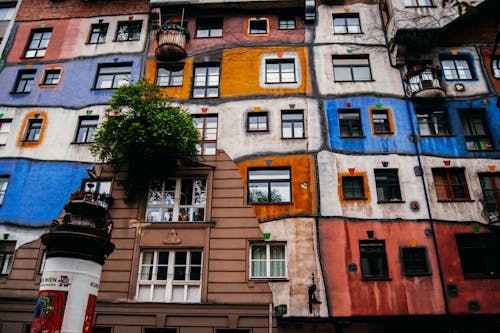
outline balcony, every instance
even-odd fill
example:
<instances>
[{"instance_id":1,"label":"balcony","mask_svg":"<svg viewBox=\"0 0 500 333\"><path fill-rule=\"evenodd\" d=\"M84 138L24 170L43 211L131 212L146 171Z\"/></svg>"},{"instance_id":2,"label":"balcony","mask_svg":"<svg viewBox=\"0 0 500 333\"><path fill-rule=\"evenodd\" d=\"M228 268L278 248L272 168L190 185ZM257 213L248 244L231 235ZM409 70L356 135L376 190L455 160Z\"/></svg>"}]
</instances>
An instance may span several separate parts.
<instances>
[{"instance_id":1,"label":"balcony","mask_svg":"<svg viewBox=\"0 0 500 333\"><path fill-rule=\"evenodd\" d=\"M416 65L405 74L405 80L407 88L407 93L411 98L418 99L427 99L431 100L444 98L446 94L441 78L442 76L442 72L438 65Z\"/></svg>"},{"instance_id":2,"label":"balcony","mask_svg":"<svg viewBox=\"0 0 500 333\"><path fill-rule=\"evenodd\" d=\"M173 23L164 24L158 32L158 46L155 51L155 55L157 60L166 61L174 61L182 59L186 57L186 43L189 38L189 33L186 28L181 25Z\"/></svg>"}]
</instances>

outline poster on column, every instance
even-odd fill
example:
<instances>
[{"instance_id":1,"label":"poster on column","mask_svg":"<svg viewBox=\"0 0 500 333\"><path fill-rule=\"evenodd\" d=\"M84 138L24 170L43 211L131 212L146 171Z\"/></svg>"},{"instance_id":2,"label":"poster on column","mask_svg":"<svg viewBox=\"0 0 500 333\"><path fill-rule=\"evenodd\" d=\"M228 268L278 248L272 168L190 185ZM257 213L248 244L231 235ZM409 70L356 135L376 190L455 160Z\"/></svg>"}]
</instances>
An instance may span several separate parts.
<instances>
[{"instance_id":1,"label":"poster on column","mask_svg":"<svg viewBox=\"0 0 500 333\"><path fill-rule=\"evenodd\" d=\"M96 295L90 294L89 293L87 304L84 321L83 329L82 333L90 333L92 332L92 328L94 313L97 298Z\"/></svg>"}]
</instances>

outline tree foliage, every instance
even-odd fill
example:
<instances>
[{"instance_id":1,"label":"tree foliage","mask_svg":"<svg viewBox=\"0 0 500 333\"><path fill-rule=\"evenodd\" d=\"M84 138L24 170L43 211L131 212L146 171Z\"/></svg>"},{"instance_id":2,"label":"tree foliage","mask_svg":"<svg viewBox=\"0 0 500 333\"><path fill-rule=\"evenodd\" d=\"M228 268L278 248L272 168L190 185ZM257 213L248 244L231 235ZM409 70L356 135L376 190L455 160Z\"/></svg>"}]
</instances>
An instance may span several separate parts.
<instances>
[{"instance_id":1,"label":"tree foliage","mask_svg":"<svg viewBox=\"0 0 500 333\"><path fill-rule=\"evenodd\" d=\"M460 0L442 0L442 6L443 8L448 5L449 6L455 7L458 11L460 15L461 15L471 9L473 4L474 4L474 1Z\"/></svg>"},{"instance_id":2,"label":"tree foliage","mask_svg":"<svg viewBox=\"0 0 500 333\"><path fill-rule=\"evenodd\" d=\"M167 98L161 94L159 87L143 81L120 86L115 92L109 103L109 107L106 111L106 118L97 131L90 149L93 155L98 157L101 162L112 164L116 172L127 169L127 176L123 184L130 200L138 188L149 181L152 176L166 176L173 175L177 167L195 162L197 155L196 145L198 142L199 134L193 123L191 115L180 107L171 104Z\"/></svg>"}]
</instances>

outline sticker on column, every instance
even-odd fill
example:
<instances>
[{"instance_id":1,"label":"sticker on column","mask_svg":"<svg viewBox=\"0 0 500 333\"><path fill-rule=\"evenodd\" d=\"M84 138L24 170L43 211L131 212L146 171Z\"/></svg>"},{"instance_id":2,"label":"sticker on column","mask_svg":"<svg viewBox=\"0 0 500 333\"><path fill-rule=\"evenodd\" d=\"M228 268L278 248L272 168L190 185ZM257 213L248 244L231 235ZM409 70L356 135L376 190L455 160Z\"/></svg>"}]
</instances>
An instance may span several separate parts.
<instances>
[{"instance_id":1,"label":"sticker on column","mask_svg":"<svg viewBox=\"0 0 500 333\"><path fill-rule=\"evenodd\" d=\"M68 292L60 290L44 290L39 292L39 296L36 303L35 314L32 323L30 333L36 333L40 332L49 333L59 333L61 329L67 298Z\"/></svg>"}]
</instances>

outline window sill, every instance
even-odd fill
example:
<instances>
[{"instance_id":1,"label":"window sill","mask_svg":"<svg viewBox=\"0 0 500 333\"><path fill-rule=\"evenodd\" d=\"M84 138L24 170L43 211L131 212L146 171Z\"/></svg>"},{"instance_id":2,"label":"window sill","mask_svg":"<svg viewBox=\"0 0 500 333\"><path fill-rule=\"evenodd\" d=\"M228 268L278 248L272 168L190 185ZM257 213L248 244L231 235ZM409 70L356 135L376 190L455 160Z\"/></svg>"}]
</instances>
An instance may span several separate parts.
<instances>
[{"instance_id":1,"label":"window sill","mask_svg":"<svg viewBox=\"0 0 500 333\"><path fill-rule=\"evenodd\" d=\"M203 37L195 36L194 39L204 39L217 38L221 39L224 37L222 36L209 36Z\"/></svg>"},{"instance_id":2,"label":"window sill","mask_svg":"<svg viewBox=\"0 0 500 333\"><path fill-rule=\"evenodd\" d=\"M296 140L307 139L307 137L281 137L282 140Z\"/></svg>"},{"instance_id":3,"label":"window sill","mask_svg":"<svg viewBox=\"0 0 500 333\"><path fill-rule=\"evenodd\" d=\"M367 281L365 282L372 281L392 281L392 278L388 277L362 277L362 281Z\"/></svg>"},{"instance_id":4,"label":"window sill","mask_svg":"<svg viewBox=\"0 0 500 333\"><path fill-rule=\"evenodd\" d=\"M105 42L93 43L87 42L86 41L85 45L101 45L107 43Z\"/></svg>"},{"instance_id":5,"label":"window sill","mask_svg":"<svg viewBox=\"0 0 500 333\"><path fill-rule=\"evenodd\" d=\"M204 221L194 222L196 221L190 222L150 222L146 221L145 223L146 223L150 224L146 227L148 228L152 228L156 229L156 228L160 229L165 228L170 228L174 227L179 228L198 228L203 227L203 228L216 226L215 225L215 221Z\"/></svg>"},{"instance_id":6,"label":"window sill","mask_svg":"<svg viewBox=\"0 0 500 333\"><path fill-rule=\"evenodd\" d=\"M248 205L291 205L294 203L290 202L253 202L255 203L249 202Z\"/></svg>"},{"instance_id":7,"label":"window sill","mask_svg":"<svg viewBox=\"0 0 500 333\"><path fill-rule=\"evenodd\" d=\"M96 87L89 89L92 91L110 91L118 89L116 88L94 88Z\"/></svg>"},{"instance_id":8,"label":"window sill","mask_svg":"<svg viewBox=\"0 0 500 333\"><path fill-rule=\"evenodd\" d=\"M138 39L122 40L113 40L113 42L120 42L118 43L123 42L129 42L136 41L140 41L140 38Z\"/></svg>"},{"instance_id":9,"label":"window sill","mask_svg":"<svg viewBox=\"0 0 500 333\"><path fill-rule=\"evenodd\" d=\"M447 138L448 137L455 137L455 135L449 134L434 134L430 135L420 135L421 138L428 138L443 137Z\"/></svg>"},{"instance_id":10,"label":"window sill","mask_svg":"<svg viewBox=\"0 0 500 333\"><path fill-rule=\"evenodd\" d=\"M80 142L72 141L71 144L80 145L87 144L91 144L95 141L89 142Z\"/></svg>"},{"instance_id":11,"label":"window sill","mask_svg":"<svg viewBox=\"0 0 500 333\"><path fill-rule=\"evenodd\" d=\"M377 201L378 204L386 204L401 203L405 203L405 201L403 200L397 199L399 200L393 200L381 201Z\"/></svg>"},{"instance_id":12,"label":"window sill","mask_svg":"<svg viewBox=\"0 0 500 333\"><path fill-rule=\"evenodd\" d=\"M272 86L275 85L281 85L296 84L299 82L295 81L288 81L286 82L264 82L264 84Z\"/></svg>"},{"instance_id":13,"label":"window sill","mask_svg":"<svg viewBox=\"0 0 500 333\"><path fill-rule=\"evenodd\" d=\"M11 91L10 94L15 95L20 95L18 96L27 95L31 92L19 92Z\"/></svg>"},{"instance_id":14,"label":"window sill","mask_svg":"<svg viewBox=\"0 0 500 333\"><path fill-rule=\"evenodd\" d=\"M437 8L437 6L433 5L425 5L421 6L405 6L405 8Z\"/></svg>"},{"instance_id":15,"label":"window sill","mask_svg":"<svg viewBox=\"0 0 500 333\"><path fill-rule=\"evenodd\" d=\"M375 80L373 79L369 80L352 80L338 81L334 80L334 83L347 83L364 82L375 82Z\"/></svg>"},{"instance_id":16,"label":"window sill","mask_svg":"<svg viewBox=\"0 0 500 333\"><path fill-rule=\"evenodd\" d=\"M363 197L349 198L345 198L344 196L343 200L350 201L363 200L363 201L368 199L367 197Z\"/></svg>"},{"instance_id":17,"label":"window sill","mask_svg":"<svg viewBox=\"0 0 500 333\"><path fill-rule=\"evenodd\" d=\"M500 279L500 274L494 275L468 275L464 274L464 279L466 280L483 279Z\"/></svg>"},{"instance_id":18,"label":"window sill","mask_svg":"<svg viewBox=\"0 0 500 333\"><path fill-rule=\"evenodd\" d=\"M382 133L373 133L374 136L389 136L394 135L394 132L386 132Z\"/></svg>"},{"instance_id":19,"label":"window sill","mask_svg":"<svg viewBox=\"0 0 500 333\"><path fill-rule=\"evenodd\" d=\"M427 272L425 273L404 273L404 274L406 278L421 277L427 277L432 276L432 274L431 272Z\"/></svg>"},{"instance_id":20,"label":"window sill","mask_svg":"<svg viewBox=\"0 0 500 333\"><path fill-rule=\"evenodd\" d=\"M249 279L249 281L254 282L268 282L266 281L273 282L286 282L290 280L286 277L253 277Z\"/></svg>"},{"instance_id":21,"label":"window sill","mask_svg":"<svg viewBox=\"0 0 500 333\"><path fill-rule=\"evenodd\" d=\"M28 140L22 140L19 142L24 143L37 143L40 141L36 140L32 140L34 141Z\"/></svg>"},{"instance_id":22,"label":"window sill","mask_svg":"<svg viewBox=\"0 0 500 333\"><path fill-rule=\"evenodd\" d=\"M250 133L269 133L270 131L268 129L264 130L248 130L247 128L247 132Z\"/></svg>"},{"instance_id":23,"label":"window sill","mask_svg":"<svg viewBox=\"0 0 500 333\"><path fill-rule=\"evenodd\" d=\"M358 32L352 33L348 32L344 33L335 33L334 31L334 35L362 35L365 33L363 32Z\"/></svg>"},{"instance_id":24,"label":"window sill","mask_svg":"<svg viewBox=\"0 0 500 333\"><path fill-rule=\"evenodd\" d=\"M364 139L367 137L365 136L340 136L340 139Z\"/></svg>"},{"instance_id":25,"label":"window sill","mask_svg":"<svg viewBox=\"0 0 500 333\"><path fill-rule=\"evenodd\" d=\"M457 200L449 199L438 199L437 202L442 203L446 203L463 202L475 202L475 200L469 199L455 199Z\"/></svg>"}]
</instances>

